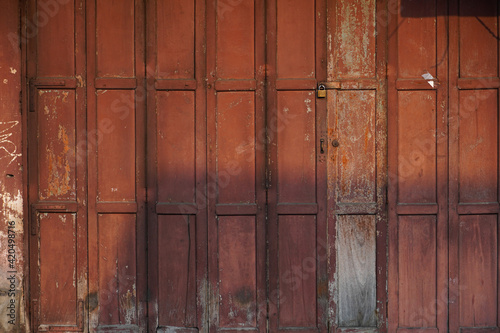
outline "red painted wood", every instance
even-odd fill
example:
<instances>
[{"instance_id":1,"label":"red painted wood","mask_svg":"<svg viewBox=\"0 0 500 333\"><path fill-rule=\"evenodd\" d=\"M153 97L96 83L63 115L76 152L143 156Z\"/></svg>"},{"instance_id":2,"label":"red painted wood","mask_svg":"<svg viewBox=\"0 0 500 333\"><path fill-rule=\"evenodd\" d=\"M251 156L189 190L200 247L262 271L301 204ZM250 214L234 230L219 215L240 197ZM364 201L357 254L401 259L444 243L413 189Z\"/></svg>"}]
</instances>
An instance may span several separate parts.
<instances>
[{"instance_id":1,"label":"red painted wood","mask_svg":"<svg viewBox=\"0 0 500 333\"><path fill-rule=\"evenodd\" d=\"M88 295L87 274L87 209L86 194L87 175L85 165L85 145L78 145L78 139L85 131L86 118L84 88L85 54L76 52L76 48L84 49L85 41L84 35L77 33L85 30L83 4L77 1L58 8L61 15L55 16L38 28L38 32L28 40L28 52L31 56L26 75L31 83L29 89L29 109L27 123L29 148L28 166L30 217L30 265L31 325L34 330L54 331L54 327L60 330L84 331L87 327L85 301ZM28 16L48 15L39 3L31 0L28 4ZM60 76L65 76L66 80L56 80Z\"/></svg>"},{"instance_id":2,"label":"red painted wood","mask_svg":"<svg viewBox=\"0 0 500 333\"><path fill-rule=\"evenodd\" d=\"M207 246L206 146L205 67L205 0L189 1L160 0L148 2L146 10L147 40L146 66L148 114L147 122L148 226L148 299L145 303L148 309L148 329L153 332L193 332L206 330L208 317Z\"/></svg>"},{"instance_id":3,"label":"red painted wood","mask_svg":"<svg viewBox=\"0 0 500 333\"><path fill-rule=\"evenodd\" d=\"M408 1L390 1L388 7L391 13L389 29L389 41L388 82L389 92L388 96L389 124L388 128L389 168L389 294L389 332L412 329L434 331L448 330L448 195L448 139L447 89L448 63L446 58L448 25L445 16L437 13L443 13L447 3L430 1L417 5ZM421 76L427 72L435 78L433 87Z\"/></svg>"}]
</instances>

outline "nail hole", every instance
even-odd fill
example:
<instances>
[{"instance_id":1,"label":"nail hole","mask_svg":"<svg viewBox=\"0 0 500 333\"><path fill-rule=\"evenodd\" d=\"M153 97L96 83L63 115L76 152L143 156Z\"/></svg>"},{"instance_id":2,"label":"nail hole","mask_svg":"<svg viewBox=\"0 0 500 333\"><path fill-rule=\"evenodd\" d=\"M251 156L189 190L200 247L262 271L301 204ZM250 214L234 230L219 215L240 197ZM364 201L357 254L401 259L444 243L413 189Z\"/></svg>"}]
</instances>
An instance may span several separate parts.
<instances>
[{"instance_id":1,"label":"nail hole","mask_svg":"<svg viewBox=\"0 0 500 333\"><path fill-rule=\"evenodd\" d=\"M6 177L8 178L12 178L15 176L12 174L6 174Z\"/></svg>"}]
</instances>

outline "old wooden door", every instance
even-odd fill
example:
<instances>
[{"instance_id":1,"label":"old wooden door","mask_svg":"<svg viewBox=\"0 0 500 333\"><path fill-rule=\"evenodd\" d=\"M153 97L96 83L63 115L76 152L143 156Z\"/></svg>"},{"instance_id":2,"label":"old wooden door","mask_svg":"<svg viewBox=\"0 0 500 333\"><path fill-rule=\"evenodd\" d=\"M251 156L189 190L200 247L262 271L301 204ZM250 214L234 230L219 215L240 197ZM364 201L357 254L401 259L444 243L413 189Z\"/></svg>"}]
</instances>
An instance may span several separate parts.
<instances>
[{"instance_id":1,"label":"old wooden door","mask_svg":"<svg viewBox=\"0 0 500 333\"><path fill-rule=\"evenodd\" d=\"M85 146L78 145L77 138L86 132L85 90L81 81L85 74L85 56L74 51L85 47L85 37L74 33L74 27L80 31L84 31L82 3L78 1L61 8L60 20L48 21L48 13L44 16L47 20L44 27L31 32L37 36L29 46L28 72L30 79L30 101L28 118L29 158L30 250L31 322L35 331L63 330L68 331L83 331L86 321L84 303L87 292L87 175L85 163L77 156L85 156ZM34 2L30 2L29 13L35 13L41 8Z\"/></svg>"},{"instance_id":2,"label":"old wooden door","mask_svg":"<svg viewBox=\"0 0 500 333\"><path fill-rule=\"evenodd\" d=\"M325 38L325 2L296 0L280 1L246 0L224 1L158 1L148 3L148 130L153 134L148 137L149 187L149 247L150 329L159 331L176 330L180 332L213 331L266 330L268 316L270 330L325 330L327 297L326 257L319 259L316 250L319 239L326 243L326 101L316 101L315 92L318 82L326 78Z\"/></svg>"},{"instance_id":3,"label":"old wooden door","mask_svg":"<svg viewBox=\"0 0 500 333\"><path fill-rule=\"evenodd\" d=\"M145 147L144 28L143 1L83 1L29 1L27 10L28 64L27 73L30 85L29 112L27 118L29 159L30 247L30 276L31 324L34 331L132 331L146 328L146 294Z\"/></svg>"},{"instance_id":4,"label":"old wooden door","mask_svg":"<svg viewBox=\"0 0 500 333\"><path fill-rule=\"evenodd\" d=\"M30 0L27 17L48 18L38 23L28 43L28 76L30 80L30 111L28 117L30 206L31 210L30 265L31 321L37 331L136 331L192 333L214 331L286 331L317 332L376 329L383 326L385 281L385 240L383 216L384 160L384 26L376 33L375 13L384 1L351 4L324 0L100 0L47 2ZM321 82L328 91L328 98L318 99L315 91Z\"/></svg>"},{"instance_id":5,"label":"old wooden door","mask_svg":"<svg viewBox=\"0 0 500 333\"><path fill-rule=\"evenodd\" d=\"M499 321L498 253L499 175L499 115L498 95L499 81L499 1L483 1L475 3L463 0L417 2L401 0L390 2L389 7L393 15L389 43L389 173L390 181L389 202L390 254L389 277L389 332L408 332L416 330L423 332L499 332Z\"/></svg>"}]
</instances>

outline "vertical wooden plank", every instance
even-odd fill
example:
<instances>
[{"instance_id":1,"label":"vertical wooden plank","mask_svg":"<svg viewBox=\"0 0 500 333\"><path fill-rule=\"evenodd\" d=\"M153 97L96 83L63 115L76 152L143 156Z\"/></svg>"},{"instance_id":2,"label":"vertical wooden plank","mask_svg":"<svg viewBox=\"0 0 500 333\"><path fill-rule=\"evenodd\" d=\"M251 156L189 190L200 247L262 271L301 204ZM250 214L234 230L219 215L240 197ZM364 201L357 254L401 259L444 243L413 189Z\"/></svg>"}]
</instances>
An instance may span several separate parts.
<instances>
[{"instance_id":1,"label":"vertical wooden plank","mask_svg":"<svg viewBox=\"0 0 500 333\"><path fill-rule=\"evenodd\" d=\"M158 287L159 296L158 315L159 326L182 327L197 327L196 298L196 249L198 245L196 241L196 220L194 216L187 216L173 215L171 216L159 216L158 236L161 241L158 246L158 256L157 261L151 264L158 265L158 270L159 274L158 279L161 282Z\"/></svg>"},{"instance_id":2,"label":"vertical wooden plank","mask_svg":"<svg viewBox=\"0 0 500 333\"><path fill-rule=\"evenodd\" d=\"M157 159L158 167L158 198L159 202L179 202L191 203L195 202L195 186L196 176L195 169L196 165L195 154L195 144L196 140L195 127L195 93L188 91L170 91L164 92L162 91L157 94L157 113L158 130L156 134L156 138L159 152Z\"/></svg>"},{"instance_id":3,"label":"vertical wooden plank","mask_svg":"<svg viewBox=\"0 0 500 333\"><path fill-rule=\"evenodd\" d=\"M116 1L95 0L86 2L87 14L87 67L88 89L87 104L88 116L86 141L88 153L89 179L89 225L90 291L87 302L90 311L89 322L92 331L104 330L123 331L145 329L146 283L145 194L145 142L144 31L143 2L134 0Z\"/></svg>"},{"instance_id":4,"label":"vertical wooden plank","mask_svg":"<svg viewBox=\"0 0 500 333\"><path fill-rule=\"evenodd\" d=\"M436 301L437 297L436 282L437 284L436 273L437 252L436 245L436 218L431 216L400 216L398 237L399 247L399 255L398 259L399 269L399 323L399 327L436 327L437 323L436 312Z\"/></svg>"},{"instance_id":5,"label":"vertical wooden plank","mask_svg":"<svg viewBox=\"0 0 500 333\"><path fill-rule=\"evenodd\" d=\"M278 182L279 202L311 203L316 201L316 140L315 117L316 113L315 106L315 97L314 92L302 91L298 92L292 91L281 91L277 93L277 106L278 110L277 119L278 123L286 123L282 130L277 133L277 147Z\"/></svg>"},{"instance_id":6,"label":"vertical wooden plank","mask_svg":"<svg viewBox=\"0 0 500 333\"><path fill-rule=\"evenodd\" d=\"M136 177L136 168L135 164L136 150L136 136L135 111L132 107L125 112L122 111L123 106L117 102L125 99L134 101L134 96L133 91L109 90L97 90L97 130L94 136L87 137L91 143L95 139L95 145L93 145L97 155L97 200L102 202L135 201L136 195L135 187Z\"/></svg>"},{"instance_id":7,"label":"vertical wooden plank","mask_svg":"<svg viewBox=\"0 0 500 333\"><path fill-rule=\"evenodd\" d=\"M436 96L435 92L431 91L418 91L407 92L406 91L398 93L398 104L399 112L398 116L399 126L398 131L399 135L398 142L398 202L407 203L435 203L437 198L436 189L436 104L435 100Z\"/></svg>"},{"instance_id":8,"label":"vertical wooden plank","mask_svg":"<svg viewBox=\"0 0 500 333\"><path fill-rule=\"evenodd\" d=\"M430 0L417 3L410 1L390 1L388 8L390 18L389 37L389 62L388 66L389 86L389 258L389 299L398 300L389 304L389 331L416 329L434 332L448 330L448 302L447 298L448 278L448 163L448 106L447 80L448 76L448 25L447 16L442 14L447 12L447 3ZM424 81L423 74L433 76L433 81Z\"/></svg>"},{"instance_id":9,"label":"vertical wooden plank","mask_svg":"<svg viewBox=\"0 0 500 333\"><path fill-rule=\"evenodd\" d=\"M28 43L28 52L30 58L26 75L30 83L29 108L26 118L29 147L28 170L29 205L31 221L30 246L31 270L30 283L30 323L32 330L52 331L59 330L83 331L89 328L85 319L88 312L83 305L88 294L87 267L87 175L85 166L86 150L85 143L77 144L79 137L85 134L86 115L85 102L85 53L75 51L85 49L85 38L84 5L80 0L53 5L34 0L28 2L27 17L42 18L37 27L31 27ZM62 256L66 266L62 268L57 263ZM51 10L57 10L57 15L50 16Z\"/></svg>"},{"instance_id":10,"label":"vertical wooden plank","mask_svg":"<svg viewBox=\"0 0 500 333\"><path fill-rule=\"evenodd\" d=\"M459 92L459 147L459 185L460 189L459 202L463 203L484 202L496 202L498 197L498 105L497 101L498 97L497 90L465 90Z\"/></svg>"},{"instance_id":11,"label":"vertical wooden plank","mask_svg":"<svg viewBox=\"0 0 500 333\"><path fill-rule=\"evenodd\" d=\"M316 221L314 216L296 216L280 216L278 222L279 238L278 242L279 256L278 262L280 295L279 302L279 328L300 327L316 327L316 309L317 305L316 294L316 235L315 231L316 227Z\"/></svg>"},{"instance_id":12,"label":"vertical wooden plank","mask_svg":"<svg viewBox=\"0 0 500 333\"><path fill-rule=\"evenodd\" d=\"M135 47L134 38L135 26L134 21L135 15L134 8L135 0L96 0L96 44L97 69L96 73L97 77L133 77L135 72Z\"/></svg>"},{"instance_id":13,"label":"vertical wooden plank","mask_svg":"<svg viewBox=\"0 0 500 333\"><path fill-rule=\"evenodd\" d=\"M269 331L325 332L328 328L328 294L326 230L326 156L328 149L326 130L326 99L316 99L315 88L326 79L326 1L297 1L277 0L268 2L266 13L267 19L267 56L268 100L267 109L268 139L268 183L269 301Z\"/></svg>"},{"instance_id":14,"label":"vertical wooden plank","mask_svg":"<svg viewBox=\"0 0 500 333\"><path fill-rule=\"evenodd\" d=\"M47 325L78 326L78 312L77 273L77 257L76 218L75 214L51 213L42 213L37 216L40 229L39 243L40 281L40 312L39 325Z\"/></svg>"},{"instance_id":15,"label":"vertical wooden plank","mask_svg":"<svg viewBox=\"0 0 500 333\"><path fill-rule=\"evenodd\" d=\"M217 331L229 330L234 332L251 329L264 333L266 316L265 255L265 227L264 148L257 146L266 144L258 136L265 133L263 104L265 100L263 92L265 76L263 59L265 52L264 15L263 0L242 0L236 1L214 0L207 3L207 79L208 197L208 228L209 274L210 330Z\"/></svg>"},{"instance_id":16,"label":"vertical wooden plank","mask_svg":"<svg viewBox=\"0 0 500 333\"><path fill-rule=\"evenodd\" d=\"M257 275L256 258L256 229L255 218L250 216L228 217L218 217L218 246L219 260L218 272L220 284L219 285L219 293L220 297L219 302L219 327L228 328L256 327L257 323L257 308L256 304L257 288L256 279Z\"/></svg>"},{"instance_id":17,"label":"vertical wooden plank","mask_svg":"<svg viewBox=\"0 0 500 333\"><path fill-rule=\"evenodd\" d=\"M340 215L337 221L337 230L338 234L337 238L338 258L339 299L338 322L340 327L372 327L377 325L376 278L375 274L376 270L375 216L365 215Z\"/></svg>"},{"instance_id":18,"label":"vertical wooden plank","mask_svg":"<svg viewBox=\"0 0 500 333\"><path fill-rule=\"evenodd\" d=\"M460 327L492 327L497 326L497 310L498 302L497 297L498 291L497 287L498 253L498 240L497 215L475 215L465 216L460 216L459 245L459 279L460 283L459 304Z\"/></svg>"},{"instance_id":19,"label":"vertical wooden plank","mask_svg":"<svg viewBox=\"0 0 500 333\"><path fill-rule=\"evenodd\" d=\"M135 325L138 321L136 308L137 292L137 274L135 252L136 254L136 217L132 214L101 214L98 216L99 276L99 322L103 325Z\"/></svg>"},{"instance_id":20,"label":"vertical wooden plank","mask_svg":"<svg viewBox=\"0 0 500 333\"><path fill-rule=\"evenodd\" d=\"M206 130L205 15L205 0L157 0L146 3L147 50L146 55L147 97L148 107L147 128L148 134L147 145L148 201L152 203L148 207L148 319L149 330L157 332L206 332L208 319L207 248L206 143ZM174 90L164 88L170 85L176 85Z\"/></svg>"},{"instance_id":21,"label":"vertical wooden plank","mask_svg":"<svg viewBox=\"0 0 500 333\"><path fill-rule=\"evenodd\" d=\"M330 256L329 269L330 324L338 333L345 330L362 331L377 328L384 330L385 324L386 266L385 221L386 151L386 110L384 86L386 55L387 21L382 20L387 12L386 1L328 1L328 80L341 84L340 90L329 91L328 99L328 207L328 225ZM366 83L377 77L378 84L367 90ZM366 260L363 272L357 267L357 260ZM360 246L364 249L362 255L359 251ZM354 230L360 233L355 237Z\"/></svg>"},{"instance_id":22,"label":"vertical wooden plank","mask_svg":"<svg viewBox=\"0 0 500 333\"><path fill-rule=\"evenodd\" d=\"M498 90L487 78L498 78L499 63L498 50L498 1L484 1L473 6L469 2L459 0L452 3L450 17L450 139L450 168L450 330L469 332L485 330L498 331L499 297L498 272L498 208L497 203L499 194L498 175L499 171L498 158L499 151L498 134ZM465 88L461 83L463 78L468 82Z\"/></svg>"}]
</instances>

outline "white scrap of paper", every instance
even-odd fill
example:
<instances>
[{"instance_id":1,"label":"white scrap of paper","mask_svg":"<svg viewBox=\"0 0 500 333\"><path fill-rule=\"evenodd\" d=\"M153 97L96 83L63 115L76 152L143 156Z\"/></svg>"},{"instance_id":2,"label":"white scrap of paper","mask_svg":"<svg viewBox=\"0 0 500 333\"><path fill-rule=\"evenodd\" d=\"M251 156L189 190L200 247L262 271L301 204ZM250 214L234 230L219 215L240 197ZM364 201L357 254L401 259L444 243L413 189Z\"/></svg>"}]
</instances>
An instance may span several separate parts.
<instances>
[{"instance_id":1,"label":"white scrap of paper","mask_svg":"<svg viewBox=\"0 0 500 333\"><path fill-rule=\"evenodd\" d=\"M428 82L430 86L434 88L434 77L429 73L427 72L423 74L422 73L422 77Z\"/></svg>"}]
</instances>

